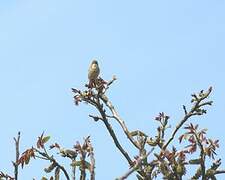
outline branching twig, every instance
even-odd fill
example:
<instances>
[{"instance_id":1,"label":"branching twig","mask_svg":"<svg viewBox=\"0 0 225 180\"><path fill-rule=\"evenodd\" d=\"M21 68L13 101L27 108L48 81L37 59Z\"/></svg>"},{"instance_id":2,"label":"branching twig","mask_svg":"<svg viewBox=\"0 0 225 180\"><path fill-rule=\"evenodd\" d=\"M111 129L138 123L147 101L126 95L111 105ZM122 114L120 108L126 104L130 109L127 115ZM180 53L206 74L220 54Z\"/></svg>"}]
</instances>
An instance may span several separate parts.
<instances>
[{"instance_id":1,"label":"branching twig","mask_svg":"<svg viewBox=\"0 0 225 180\"><path fill-rule=\"evenodd\" d=\"M172 134L171 138L169 138L169 139L162 148L163 149L165 150L170 143L174 138L177 132L188 119L192 116L191 113L186 113L188 114L184 116L184 117L176 127Z\"/></svg>"},{"instance_id":2,"label":"branching twig","mask_svg":"<svg viewBox=\"0 0 225 180\"><path fill-rule=\"evenodd\" d=\"M19 168L18 162L20 154L19 151L20 136L20 132L19 131L16 139L14 136L14 140L16 149L16 160L17 161L13 162L14 170L14 176L15 180L18 180L18 166Z\"/></svg>"},{"instance_id":3,"label":"branching twig","mask_svg":"<svg viewBox=\"0 0 225 180\"><path fill-rule=\"evenodd\" d=\"M56 166L54 167L59 167L63 172L67 180L70 180L70 178L65 168L56 161L53 156L49 156L46 149L44 148L46 147L43 148L45 152L44 153L39 150L35 148L32 148L38 153L39 153L40 156L42 156L51 162Z\"/></svg>"},{"instance_id":4,"label":"branching twig","mask_svg":"<svg viewBox=\"0 0 225 180\"><path fill-rule=\"evenodd\" d=\"M133 163L130 157L126 151L124 149L119 142L113 129L109 123L107 117L106 119L106 115L104 111L104 110L99 107L98 108L98 109L103 119L103 121L108 131L113 139L114 142L116 146L124 156L127 160L129 164L129 165L133 165Z\"/></svg>"},{"instance_id":5,"label":"branching twig","mask_svg":"<svg viewBox=\"0 0 225 180\"><path fill-rule=\"evenodd\" d=\"M85 93L85 96L80 90L74 89L72 87L72 91L77 94L79 94L79 98L78 96L74 96L76 104L82 101L86 102L92 105L97 108L101 115L101 117L90 115L88 116L91 117L96 121L101 120L104 122L104 123L106 127L116 146L126 159L128 161L129 165L132 165L133 163L130 157L126 151L124 149L119 142L117 137L112 127L108 121L108 115L106 115L106 113L104 109L103 104L101 104L100 99L104 102L105 102L105 104L108 99L103 93L105 93L108 88L116 79L115 77L109 82L108 82L105 88L100 90L97 88L96 88L98 91L96 95L93 91L89 91ZM124 128L127 135L128 137L128 134L130 139L131 138L132 138L129 134L129 133L126 127L124 122L122 123L120 119L119 122L123 127L123 130ZM101 78L100 81L102 80ZM104 99L104 101L102 100ZM104 98L103 97L104 95Z\"/></svg>"},{"instance_id":6,"label":"branching twig","mask_svg":"<svg viewBox=\"0 0 225 180\"><path fill-rule=\"evenodd\" d=\"M195 103L194 105L189 112L185 112L187 111L185 106L183 106L185 113L185 115L178 125L176 127L171 136L168 140L163 147L164 151L170 143L174 138L177 132L182 126L191 116L197 115L201 115L206 111L203 111L199 108L202 107L204 105L211 105L212 103L212 101L211 101L204 103L200 104L201 102L209 96L212 90L212 87L210 87L207 92L203 94L201 92L198 98L196 94L192 95L194 97L193 101L195 101Z\"/></svg>"},{"instance_id":7,"label":"branching twig","mask_svg":"<svg viewBox=\"0 0 225 180\"><path fill-rule=\"evenodd\" d=\"M10 176L11 175L5 174L7 173L0 172L0 180L2 180L3 177L5 180L15 180L15 178Z\"/></svg>"},{"instance_id":8,"label":"branching twig","mask_svg":"<svg viewBox=\"0 0 225 180\"><path fill-rule=\"evenodd\" d=\"M92 115L90 115L88 116L94 119L94 121L103 120L101 117Z\"/></svg>"},{"instance_id":9,"label":"branching twig","mask_svg":"<svg viewBox=\"0 0 225 180\"><path fill-rule=\"evenodd\" d=\"M139 148L138 144L133 138L130 134L130 133L125 123L122 118L121 118L112 104L104 94L101 94L100 97L106 105L110 110L113 115L112 117L119 123L127 137L136 148L140 149L140 146Z\"/></svg>"}]
</instances>

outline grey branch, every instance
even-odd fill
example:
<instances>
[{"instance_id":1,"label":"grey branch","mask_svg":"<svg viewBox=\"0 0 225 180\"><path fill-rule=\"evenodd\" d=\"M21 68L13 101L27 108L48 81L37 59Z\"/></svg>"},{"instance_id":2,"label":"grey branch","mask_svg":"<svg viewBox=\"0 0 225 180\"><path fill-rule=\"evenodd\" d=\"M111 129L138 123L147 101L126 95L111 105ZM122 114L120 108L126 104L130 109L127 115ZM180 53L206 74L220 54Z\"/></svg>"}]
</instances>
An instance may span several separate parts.
<instances>
[{"instance_id":1,"label":"grey branch","mask_svg":"<svg viewBox=\"0 0 225 180\"><path fill-rule=\"evenodd\" d=\"M112 117L119 123L127 137L136 148L140 149L139 145L138 144L133 138L130 133L125 123L121 117L119 115L113 105L109 100L104 94L101 94L100 97L105 104L110 110L113 116Z\"/></svg>"}]
</instances>

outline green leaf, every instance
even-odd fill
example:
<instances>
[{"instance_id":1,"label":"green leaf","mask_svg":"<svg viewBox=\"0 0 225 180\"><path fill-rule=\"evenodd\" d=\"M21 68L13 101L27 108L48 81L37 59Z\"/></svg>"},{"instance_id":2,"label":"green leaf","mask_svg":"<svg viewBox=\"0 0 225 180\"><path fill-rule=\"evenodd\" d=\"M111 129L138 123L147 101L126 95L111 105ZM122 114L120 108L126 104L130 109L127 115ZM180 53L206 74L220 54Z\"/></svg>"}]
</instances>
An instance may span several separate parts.
<instances>
[{"instance_id":1,"label":"green leaf","mask_svg":"<svg viewBox=\"0 0 225 180\"><path fill-rule=\"evenodd\" d=\"M41 177L43 178L40 180L49 180L45 177Z\"/></svg>"},{"instance_id":2,"label":"green leaf","mask_svg":"<svg viewBox=\"0 0 225 180\"><path fill-rule=\"evenodd\" d=\"M73 161L71 164L72 167L80 166L81 165L81 161Z\"/></svg>"},{"instance_id":3,"label":"green leaf","mask_svg":"<svg viewBox=\"0 0 225 180\"><path fill-rule=\"evenodd\" d=\"M50 138L50 136L47 136L42 139L42 143L45 144Z\"/></svg>"}]
</instances>

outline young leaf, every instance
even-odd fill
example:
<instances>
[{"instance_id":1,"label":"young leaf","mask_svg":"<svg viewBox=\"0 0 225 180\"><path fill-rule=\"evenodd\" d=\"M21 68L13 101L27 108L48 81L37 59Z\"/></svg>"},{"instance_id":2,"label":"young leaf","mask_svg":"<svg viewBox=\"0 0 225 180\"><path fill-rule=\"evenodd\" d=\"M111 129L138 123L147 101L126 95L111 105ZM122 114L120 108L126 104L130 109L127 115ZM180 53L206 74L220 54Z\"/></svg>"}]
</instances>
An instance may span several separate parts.
<instances>
[{"instance_id":1,"label":"young leaf","mask_svg":"<svg viewBox=\"0 0 225 180\"><path fill-rule=\"evenodd\" d=\"M47 136L42 139L42 143L45 144L50 138L50 136Z\"/></svg>"}]
</instances>

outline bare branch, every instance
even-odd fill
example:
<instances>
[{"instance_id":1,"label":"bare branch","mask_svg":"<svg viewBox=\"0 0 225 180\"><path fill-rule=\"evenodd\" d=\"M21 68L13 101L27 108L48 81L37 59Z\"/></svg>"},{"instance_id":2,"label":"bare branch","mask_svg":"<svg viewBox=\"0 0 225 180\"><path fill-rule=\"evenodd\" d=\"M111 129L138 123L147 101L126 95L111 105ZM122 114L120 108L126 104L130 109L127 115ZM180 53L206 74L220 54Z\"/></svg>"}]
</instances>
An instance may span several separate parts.
<instances>
[{"instance_id":1,"label":"bare branch","mask_svg":"<svg viewBox=\"0 0 225 180\"><path fill-rule=\"evenodd\" d=\"M140 149L140 147L139 147L137 142L134 140L129 131L125 123L122 118L121 118L112 104L104 94L101 94L100 97L102 100L110 110L113 115L114 119L115 118L122 128L127 137L136 148Z\"/></svg>"},{"instance_id":2,"label":"bare branch","mask_svg":"<svg viewBox=\"0 0 225 180\"><path fill-rule=\"evenodd\" d=\"M163 149L165 150L170 143L174 138L177 132L182 126L191 116L191 115L189 112L188 114L184 116L184 117L176 127L172 134L171 138L168 140L162 148Z\"/></svg>"},{"instance_id":3,"label":"bare branch","mask_svg":"<svg viewBox=\"0 0 225 180\"><path fill-rule=\"evenodd\" d=\"M88 103L92 105L97 108L100 113L102 117L94 116L93 115L89 115L89 117L91 117L96 121L101 119L104 123L115 144L116 146L123 155L127 160L130 166L131 165L133 164L131 159L127 152L124 149L119 142L114 131L112 127L108 121L108 115L106 115L106 112L103 106L103 104L101 104L100 99L100 97L103 102L108 99L105 95L104 97L104 101L103 100L102 98L104 94L108 88L116 79L115 76L111 81L107 83L102 79L100 78L98 79L99 83L99 85L97 84L95 88L97 90L97 94L91 89L88 90L90 91L85 91L84 93L79 90L75 89L72 88L72 91L76 94L74 97L76 104L79 102L83 101ZM126 130L126 134L128 135L129 133L126 127L126 126L123 125L123 129L125 126ZM128 136L131 138L132 138L130 135ZM112 116L111 116L111 117L115 118ZM106 87L105 86L106 83Z\"/></svg>"},{"instance_id":4,"label":"bare branch","mask_svg":"<svg viewBox=\"0 0 225 180\"><path fill-rule=\"evenodd\" d=\"M214 174L216 175L217 174L225 174L225 170L217 170Z\"/></svg>"},{"instance_id":5,"label":"bare branch","mask_svg":"<svg viewBox=\"0 0 225 180\"><path fill-rule=\"evenodd\" d=\"M133 165L133 163L129 155L128 154L123 148L119 142L113 129L109 123L105 113L101 107L98 107L98 109L103 119L103 121L108 131L113 139L114 142L116 146L124 156L127 160L129 164L129 165Z\"/></svg>"},{"instance_id":6,"label":"bare branch","mask_svg":"<svg viewBox=\"0 0 225 180\"><path fill-rule=\"evenodd\" d=\"M187 114L187 110L185 105L183 105L183 109L186 116Z\"/></svg>"},{"instance_id":7,"label":"bare branch","mask_svg":"<svg viewBox=\"0 0 225 180\"><path fill-rule=\"evenodd\" d=\"M18 162L20 154L19 151L20 136L20 132L19 131L16 139L14 136L14 140L16 149L16 159L14 163L13 161L14 171L14 176L15 180L18 180L18 166L19 168Z\"/></svg>"},{"instance_id":8,"label":"bare branch","mask_svg":"<svg viewBox=\"0 0 225 180\"><path fill-rule=\"evenodd\" d=\"M97 122L99 120L103 120L101 117L92 115L89 115L89 117L93 118L93 120Z\"/></svg>"}]
</instances>

